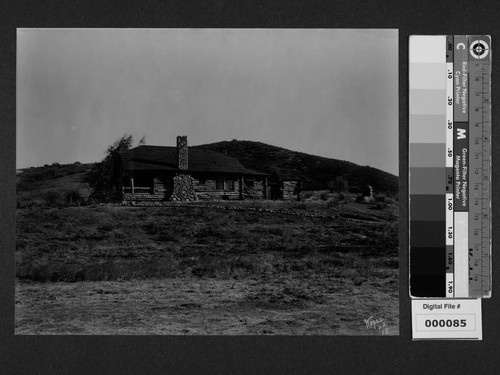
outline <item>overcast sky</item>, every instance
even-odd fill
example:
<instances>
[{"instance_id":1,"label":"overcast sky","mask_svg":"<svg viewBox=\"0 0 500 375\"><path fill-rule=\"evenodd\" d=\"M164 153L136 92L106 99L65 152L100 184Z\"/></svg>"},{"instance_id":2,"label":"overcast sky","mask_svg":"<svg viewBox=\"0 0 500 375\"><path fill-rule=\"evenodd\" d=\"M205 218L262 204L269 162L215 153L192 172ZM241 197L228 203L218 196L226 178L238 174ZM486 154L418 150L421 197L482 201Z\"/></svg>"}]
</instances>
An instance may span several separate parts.
<instances>
[{"instance_id":1,"label":"overcast sky","mask_svg":"<svg viewBox=\"0 0 500 375\"><path fill-rule=\"evenodd\" d=\"M189 145L195 145L233 139L258 141L293 150L372 166L394 174L398 174L398 30L308 29L304 30L230 29L19 29L17 47L17 168L55 163L92 162L103 159L106 148L125 133L131 133L137 141L145 134L146 144L175 146L176 135L187 135Z\"/></svg>"}]
</instances>

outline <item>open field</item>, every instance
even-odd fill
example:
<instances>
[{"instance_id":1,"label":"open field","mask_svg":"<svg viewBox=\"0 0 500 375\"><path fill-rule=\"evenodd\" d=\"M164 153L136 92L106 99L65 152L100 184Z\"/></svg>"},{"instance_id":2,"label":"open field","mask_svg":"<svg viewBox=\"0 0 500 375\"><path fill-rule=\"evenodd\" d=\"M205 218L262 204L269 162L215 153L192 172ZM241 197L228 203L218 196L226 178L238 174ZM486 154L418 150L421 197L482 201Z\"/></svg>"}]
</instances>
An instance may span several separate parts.
<instances>
[{"instance_id":1,"label":"open field","mask_svg":"<svg viewBox=\"0 0 500 375\"><path fill-rule=\"evenodd\" d=\"M182 277L173 279L97 282L61 283L19 283L17 287L16 317L17 323L16 334L165 334L169 335L230 334L240 335L257 334L307 335L398 335L398 300L391 285L377 286L370 284L355 286L346 280L325 277L302 279L289 277L279 278L269 277L234 280L223 279ZM385 319L386 327L382 330L368 330L363 320L371 317Z\"/></svg>"},{"instance_id":2,"label":"open field","mask_svg":"<svg viewBox=\"0 0 500 375\"><path fill-rule=\"evenodd\" d=\"M335 218L326 218L255 211L218 209L211 207L146 207L90 206L53 208L41 207L24 208L17 211L16 290L16 334L374 334L398 334L398 311L397 203L391 203L378 208L352 202L341 205L317 201L306 203L262 202L223 202L243 209L265 207L299 213L329 215ZM370 317L385 319L384 330L367 330L364 320Z\"/></svg>"}]
</instances>

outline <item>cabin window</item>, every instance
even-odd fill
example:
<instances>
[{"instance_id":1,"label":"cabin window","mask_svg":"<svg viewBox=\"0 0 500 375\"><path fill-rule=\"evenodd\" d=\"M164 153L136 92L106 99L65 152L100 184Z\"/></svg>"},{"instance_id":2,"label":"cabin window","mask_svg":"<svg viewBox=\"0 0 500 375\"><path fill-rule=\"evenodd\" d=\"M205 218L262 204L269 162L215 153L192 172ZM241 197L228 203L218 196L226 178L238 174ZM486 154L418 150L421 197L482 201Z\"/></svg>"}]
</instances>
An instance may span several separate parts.
<instances>
[{"instance_id":1,"label":"cabin window","mask_svg":"<svg viewBox=\"0 0 500 375\"><path fill-rule=\"evenodd\" d=\"M216 181L216 190L224 190L224 182L223 178L217 178Z\"/></svg>"},{"instance_id":2,"label":"cabin window","mask_svg":"<svg viewBox=\"0 0 500 375\"><path fill-rule=\"evenodd\" d=\"M235 185L233 180L227 180L226 183L226 191L234 191L235 189Z\"/></svg>"}]
</instances>

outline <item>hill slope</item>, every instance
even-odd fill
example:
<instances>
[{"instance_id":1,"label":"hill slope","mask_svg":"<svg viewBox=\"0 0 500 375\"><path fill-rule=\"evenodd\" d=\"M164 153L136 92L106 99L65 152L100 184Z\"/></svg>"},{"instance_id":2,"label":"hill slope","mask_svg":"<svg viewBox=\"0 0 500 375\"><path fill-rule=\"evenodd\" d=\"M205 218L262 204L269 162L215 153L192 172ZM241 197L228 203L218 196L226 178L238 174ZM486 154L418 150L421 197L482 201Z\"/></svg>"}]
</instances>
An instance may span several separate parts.
<instances>
[{"instance_id":1,"label":"hill slope","mask_svg":"<svg viewBox=\"0 0 500 375\"><path fill-rule=\"evenodd\" d=\"M298 170L305 181L305 190L311 190L326 189L329 181L333 181L338 176L345 178L351 188L356 187L360 188L366 185L371 185L375 191L392 194L397 194L398 188L398 177L388 173L369 166L360 166L351 162L327 158L289 150L259 142L247 141L234 141L225 141L197 146L193 146L220 152L227 152L227 154L236 158L247 168L267 173L271 173L274 168L286 168Z\"/></svg>"},{"instance_id":2,"label":"hill slope","mask_svg":"<svg viewBox=\"0 0 500 375\"><path fill-rule=\"evenodd\" d=\"M17 187L17 197L18 207L23 207L32 203L43 204L44 202L57 203L74 203L78 200L84 201L90 194L89 185L87 179L87 174L94 164L84 164L76 162L72 164L56 164L27 168L16 171Z\"/></svg>"}]
</instances>

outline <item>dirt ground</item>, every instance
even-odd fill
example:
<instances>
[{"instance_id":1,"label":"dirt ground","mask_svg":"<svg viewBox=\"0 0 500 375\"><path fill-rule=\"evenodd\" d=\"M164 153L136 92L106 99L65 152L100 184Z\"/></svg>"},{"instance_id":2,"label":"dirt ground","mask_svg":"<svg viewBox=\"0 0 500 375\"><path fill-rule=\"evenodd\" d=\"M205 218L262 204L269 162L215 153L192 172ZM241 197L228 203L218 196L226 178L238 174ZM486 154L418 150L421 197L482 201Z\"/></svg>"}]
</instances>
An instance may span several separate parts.
<instances>
[{"instance_id":1,"label":"dirt ground","mask_svg":"<svg viewBox=\"0 0 500 375\"><path fill-rule=\"evenodd\" d=\"M16 285L16 334L232 335L398 335L398 309L397 202L377 207L351 202L341 207L325 203L281 202L238 202L239 211L208 207L135 207L103 206L27 208L17 210ZM274 213L246 208L276 208ZM283 214L281 210L292 210L296 215ZM311 214L331 215L317 217Z\"/></svg>"},{"instance_id":2,"label":"dirt ground","mask_svg":"<svg viewBox=\"0 0 500 375\"><path fill-rule=\"evenodd\" d=\"M179 278L150 280L42 283L18 281L16 285L16 334L68 334L91 335L98 334L139 335L253 335L257 334L286 335L399 335L399 311L398 298L393 286L374 285L368 284L356 286L345 280L321 277L298 280L294 278L246 278L242 280L186 277Z\"/></svg>"}]
</instances>

